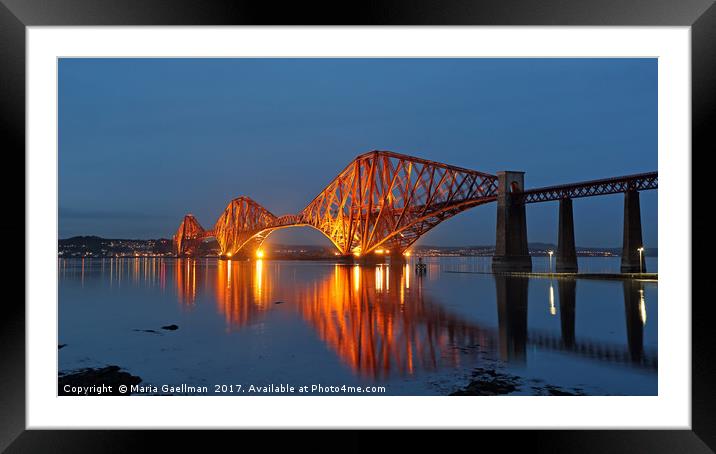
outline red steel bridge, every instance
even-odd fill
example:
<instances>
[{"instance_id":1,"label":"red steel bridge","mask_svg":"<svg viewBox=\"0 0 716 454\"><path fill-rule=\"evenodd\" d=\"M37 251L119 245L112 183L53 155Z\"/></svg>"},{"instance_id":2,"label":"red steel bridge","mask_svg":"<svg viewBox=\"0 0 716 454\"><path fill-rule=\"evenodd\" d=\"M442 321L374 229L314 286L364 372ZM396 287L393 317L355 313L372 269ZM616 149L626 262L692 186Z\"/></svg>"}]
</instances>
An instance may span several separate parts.
<instances>
[{"instance_id":1,"label":"red steel bridge","mask_svg":"<svg viewBox=\"0 0 716 454\"><path fill-rule=\"evenodd\" d=\"M493 266L496 270L521 271L532 268L527 249L525 204L560 200L560 240L564 250L558 250L557 265L567 271L577 268L571 217L571 199L606 194L625 193L625 232L638 226L638 233L624 239L633 260L633 249L641 248L641 228L638 217L638 191L657 188L657 172L527 190L523 189L524 177L523 172L499 172L495 175L387 151L372 151L357 157L344 169L299 213L277 216L249 197L241 196L232 200L211 229L204 229L192 214L186 215L173 237L177 256L195 255L201 242L209 238L216 238L223 258L254 256L270 233L281 228L307 226L319 230L332 242L341 256L367 257L373 253L400 256L424 234L444 220L473 207L498 201L497 247ZM563 223L566 230L571 230L571 247L563 238L568 239L570 232L562 232ZM635 266L630 262L628 267L632 272Z\"/></svg>"}]
</instances>

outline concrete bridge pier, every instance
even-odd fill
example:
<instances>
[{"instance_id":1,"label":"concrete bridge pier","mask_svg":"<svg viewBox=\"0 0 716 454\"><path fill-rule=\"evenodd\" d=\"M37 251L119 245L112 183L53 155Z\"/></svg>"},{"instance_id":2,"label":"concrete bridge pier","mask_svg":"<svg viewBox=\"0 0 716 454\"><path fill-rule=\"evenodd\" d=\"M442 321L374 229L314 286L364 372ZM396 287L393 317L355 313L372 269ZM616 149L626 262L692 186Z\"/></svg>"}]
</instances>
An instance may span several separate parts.
<instances>
[{"instance_id":1,"label":"concrete bridge pier","mask_svg":"<svg viewBox=\"0 0 716 454\"><path fill-rule=\"evenodd\" d=\"M497 272L510 272L514 271L527 272L532 271L532 263L528 248L525 204L515 196L524 190L524 172L512 171L497 171L498 180L497 213L496 247L492 262L492 271Z\"/></svg>"},{"instance_id":2,"label":"concrete bridge pier","mask_svg":"<svg viewBox=\"0 0 716 454\"><path fill-rule=\"evenodd\" d=\"M624 218L623 245L621 263L621 273L632 273L647 272L644 251L640 253L639 249L643 247L641 222L640 213L640 203L639 192L635 190L630 190L625 192L624 205Z\"/></svg>"},{"instance_id":3,"label":"concrete bridge pier","mask_svg":"<svg viewBox=\"0 0 716 454\"><path fill-rule=\"evenodd\" d=\"M558 241L556 259L556 272L578 272L578 267L575 242L572 199L567 197L560 200L559 207Z\"/></svg>"}]
</instances>

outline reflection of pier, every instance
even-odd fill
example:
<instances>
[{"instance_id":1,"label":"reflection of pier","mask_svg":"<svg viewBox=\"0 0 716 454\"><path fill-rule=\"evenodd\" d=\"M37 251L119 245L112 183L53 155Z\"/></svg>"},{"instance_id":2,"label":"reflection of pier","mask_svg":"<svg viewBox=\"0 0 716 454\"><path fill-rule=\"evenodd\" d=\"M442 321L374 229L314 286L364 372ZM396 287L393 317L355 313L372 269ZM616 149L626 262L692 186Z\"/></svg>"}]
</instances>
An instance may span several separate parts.
<instances>
[{"instance_id":1,"label":"reflection of pier","mask_svg":"<svg viewBox=\"0 0 716 454\"><path fill-rule=\"evenodd\" d=\"M574 349L575 343L575 329L576 307L576 280L572 279L569 280L565 279L558 281L558 285L560 302L560 317L562 337L562 342L565 348L570 349Z\"/></svg>"},{"instance_id":2,"label":"reflection of pier","mask_svg":"<svg viewBox=\"0 0 716 454\"><path fill-rule=\"evenodd\" d=\"M482 351L499 351L501 359L510 362L525 362L528 345L590 359L653 369L657 368L657 358L643 350L643 327L646 315L642 283L631 281L623 283L627 333L626 346L578 337L575 332L576 309L576 280L560 279L555 282L559 300L561 335L528 328L527 316L529 278L495 275L498 328L481 326L450 313L422 293L422 276L413 273L410 264L365 266L351 265L336 265L316 280L282 283L280 274L266 267L280 267L279 263L259 261L217 261L214 290L217 306L231 327L238 328L261 318L274 307L274 301L289 301L293 309L315 329L318 336L354 370L372 377L385 376L391 373L410 374L418 369L434 370L442 364L456 366L460 360L460 349L478 345ZM180 259L176 264L176 284L181 300L189 304L196 298L197 286L209 280L197 279L197 261ZM555 313L555 288L550 284L550 306Z\"/></svg>"},{"instance_id":3,"label":"reflection of pier","mask_svg":"<svg viewBox=\"0 0 716 454\"><path fill-rule=\"evenodd\" d=\"M513 279L496 275L495 279L497 300L501 359L524 361L527 336L527 323L528 279L517 278Z\"/></svg>"},{"instance_id":4,"label":"reflection of pier","mask_svg":"<svg viewBox=\"0 0 716 454\"><path fill-rule=\"evenodd\" d=\"M643 329L646 317L643 283L634 280L624 282L624 302L625 306L628 350L622 346L595 340L583 339L577 342L575 332L576 306L576 280L561 279L558 281L561 331L561 338L549 332L527 329L528 286L528 278L503 275L495 275L499 325L500 349L503 361L525 361L526 346L531 345L546 349L567 352L579 356L602 361L622 363L656 370L658 362L655 356L645 354L643 347ZM550 302L553 308L554 302L553 288L550 284Z\"/></svg>"}]
</instances>

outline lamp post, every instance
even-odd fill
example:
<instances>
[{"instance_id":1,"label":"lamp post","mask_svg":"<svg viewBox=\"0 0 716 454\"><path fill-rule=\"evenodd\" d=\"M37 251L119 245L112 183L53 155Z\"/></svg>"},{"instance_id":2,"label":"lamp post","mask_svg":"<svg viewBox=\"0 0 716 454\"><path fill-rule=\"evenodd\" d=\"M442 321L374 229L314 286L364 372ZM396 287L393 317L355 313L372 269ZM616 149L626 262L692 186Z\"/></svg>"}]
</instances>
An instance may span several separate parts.
<instances>
[{"instance_id":1,"label":"lamp post","mask_svg":"<svg viewBox=\"0 0 716 454\"><path fill-rule=\"evenodd\" d=\"M641 275L643 273L642 260L642 255L644 250L643 246L637 249L639 253L640 272Z\"/></svg>"},{"instance_id":2,"label":"lamp post","mask_svg":"<svg viewBox=\"0 0 716 454\"><path fill-rule=\"evenodd\" d=\"M549 269L550 275L552 272L552 259L553 251L551 250L548 251L549 259Z\"/></svg>"}]
</instances>

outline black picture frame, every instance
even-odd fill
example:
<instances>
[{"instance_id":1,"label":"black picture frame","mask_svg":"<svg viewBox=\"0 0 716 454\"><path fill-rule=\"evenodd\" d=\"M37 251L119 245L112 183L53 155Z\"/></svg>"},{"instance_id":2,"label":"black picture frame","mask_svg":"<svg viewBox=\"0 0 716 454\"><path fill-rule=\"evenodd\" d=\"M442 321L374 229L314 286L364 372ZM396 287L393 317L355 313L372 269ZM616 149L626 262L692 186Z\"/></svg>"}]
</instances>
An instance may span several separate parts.
<instances>
[{"instance_id":1,"label":"black picture frame","mask_svg":"<svg viewBox=\"0 0 716 454\"><path fill-rule=\"evenodd\" d=\"M353 3L335 2L330 4L294 2L277 5L270 2L163 0L0 0L0 99L3 158L22 159L25 154L25 33L27 26L185 25L491 25L650 26L690 26L692 42L692 158L714 148L714 127L707 121L716 111L716 7L711 0L604 0L600 1L520 0L483 1L471 0L357 2ZM715 353L711 322L711 299L692 299L692 430L661 430L519 431L519 437L500 431L481 431L479 444L495 442L508 449L526 441L533 451L564 452L714 452L716 448L716 382ZM167 432L133 431L57 431L25 430L25 309L16 298L7 298L0 322L0 448L9 452L100 452L129 451L149 446L146 438L160 437ZM336 432L331 435L341 439L345 447L354 451L375 449L368 432ZM315 447L314 435L293 433L285 437L272 437L272 449L282 442ZM405 450L410 444L423 445L429 438L446 440L443 435L412 432L395 445ZM197 435L175 431L161 440L165 447L183 445ZM674 302L687 304L692 296L686 293L683 301Z\"/></svg>"}]
</instances>

